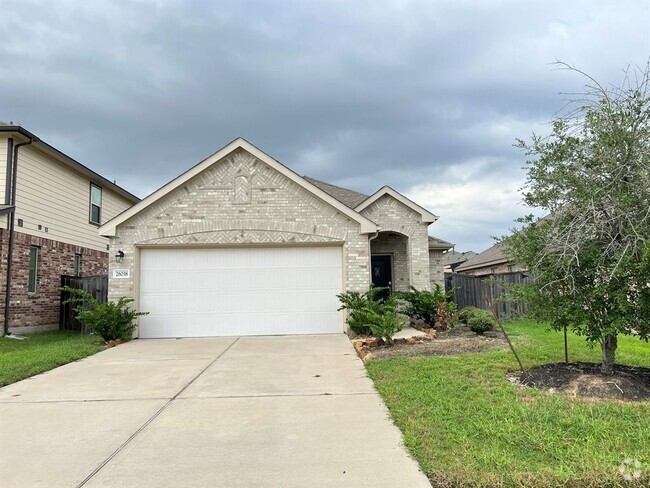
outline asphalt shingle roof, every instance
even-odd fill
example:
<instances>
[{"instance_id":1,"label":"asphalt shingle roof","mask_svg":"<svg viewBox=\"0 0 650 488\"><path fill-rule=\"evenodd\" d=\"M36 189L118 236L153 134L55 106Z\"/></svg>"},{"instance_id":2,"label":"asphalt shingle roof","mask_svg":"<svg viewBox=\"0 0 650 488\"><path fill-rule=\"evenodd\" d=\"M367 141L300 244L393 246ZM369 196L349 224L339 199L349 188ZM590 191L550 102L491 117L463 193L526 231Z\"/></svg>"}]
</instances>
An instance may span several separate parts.
<instances>
[{"instance_id":1,"label":"asphalt shingle roof","mask_svg":"<svg viewBox=\"0 0 650 488\"><path fill-rule=\"evenodd\" d=\"M359 192L334 185L309 177L303 175L303 178L348 207L353 209L364 201L369 198L369 196Z\"/></svg>"},{"instance_id":2,"label":"asphalt shingle roof","mask_svg":"<svg viewBox=\"0 0 650 488\"><path fill-rule=\"evenodd\" d=\"M452 251L444 253L440 261L443 266L451 265L468 261L468 260L473 258L478 255L472 251L462 252Z\"/></svg>"},{"instance_id":3,"label":"asphalt shingle roof","mask_svg":"<svg viewBox=\"0 0 650 488\"><path fill-rule=\"evenodd\" d=\"M497 264L507 262L509 261L504 254L500 245L498 243L475 256L474 258L470 259L457 268L456 269L457 272L466 270L473 269L491 264Z\"/></svg>"}]
</instances>

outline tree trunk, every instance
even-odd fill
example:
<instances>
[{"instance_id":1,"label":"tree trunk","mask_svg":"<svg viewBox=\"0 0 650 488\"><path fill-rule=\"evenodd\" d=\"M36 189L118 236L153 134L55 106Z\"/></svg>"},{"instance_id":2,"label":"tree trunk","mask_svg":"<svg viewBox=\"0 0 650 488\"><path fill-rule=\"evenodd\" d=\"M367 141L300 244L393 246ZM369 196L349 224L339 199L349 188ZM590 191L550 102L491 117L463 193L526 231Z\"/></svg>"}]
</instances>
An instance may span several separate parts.
<instances>
[{"instance_id":1,"label":"tree trunk","mask_svg":"<svg viewBox=\"0 0 650 488\"><path fill-rule=\"evenodd\" d=\"M617 347L617 334L607 334L603 339L601 343L602 352L603 354L602 358L601 373L610 375L613 374L613 368L615 359L615 355Z\"/></svg>"}]
</instances>

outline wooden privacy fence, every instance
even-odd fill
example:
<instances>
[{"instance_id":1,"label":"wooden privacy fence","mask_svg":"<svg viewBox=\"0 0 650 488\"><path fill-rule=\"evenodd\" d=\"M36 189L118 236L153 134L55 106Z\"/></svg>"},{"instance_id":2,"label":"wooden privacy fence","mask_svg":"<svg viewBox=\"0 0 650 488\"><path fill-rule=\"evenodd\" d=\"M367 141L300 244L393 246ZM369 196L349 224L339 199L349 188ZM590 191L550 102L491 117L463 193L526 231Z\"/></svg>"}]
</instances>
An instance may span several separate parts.
<instances>
[{"instance_id":1,"label":"wooden privacy fence","mask_svg":"<svg viewBox=\"0 0 650 488\"><path fill-rule=\"evenodd\" d=\"M97 300L101 302L106 302L108 297L108 276L104 275L85 277L78 277L61 275L61 287L68 286L72 288L85 290ZM85 333L89 332L75 317L73 308L77 305L70 303L64 305L64 301L70 298L70 293L61 292L60 303L60 311L59 328L62 330L77 330Z\"/></svg>"},{"instance_id":2,"label":"wooden privacy fence","mask_svg":"<svg viewBox=\"0 0 650 488\"><path fill-rule=\"evenodd\" d=\"M507 300L507 295L512 285L532 283L533 278L523 272L510 272L481 276L476 276L454 273L445 273L445 291L454 290L452 299L459 309L468 306L472 306L487 310L492 311L499 320L506 320L526 314L526 309L523 304Z\"/></svg>"}]
</instances>

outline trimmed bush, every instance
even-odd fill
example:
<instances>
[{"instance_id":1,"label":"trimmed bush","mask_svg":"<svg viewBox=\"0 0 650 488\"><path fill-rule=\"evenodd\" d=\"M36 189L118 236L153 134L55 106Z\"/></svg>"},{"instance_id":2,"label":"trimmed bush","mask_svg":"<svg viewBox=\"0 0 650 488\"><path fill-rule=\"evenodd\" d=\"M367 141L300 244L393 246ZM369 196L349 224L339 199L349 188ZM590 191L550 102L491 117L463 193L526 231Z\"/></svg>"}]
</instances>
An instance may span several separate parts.
<instances>
[{"instance_id":1,"label":"trimmed bush","mask_svg":"<svg viewBox=\"0 0 650 488\"><path fill-rule=\"evenodd\" d=\"M148 312L138 312L128 307L135 299L123 297L116 302L100 302L83 290L68 287L64 287L59 290L72 294L70 298L63 303L76 303L75 311L77 320L107 341L119 339L130 340L135 328L135 319L139 316L148 314Z\"/></svg>"},{"instance_id":2,"label":"trimmed bush","mask_svg":"<svg viewBox=\"0 0 650 488\"><path fill-rule=\"evenodd\" d=\"M482 334L487 331L493 330L498 324L492 313L485 310L476 309L467 321L467 324L472 331L478 334Z\"/></svg>"},{"instance_id":3,"label":"trimmed bush","mask_svg":"<svg viewBox=\"0 0 650 488\"><path fill-rule=\"evenodd\" d=\"M480 313L481 309L471 306L467 306L460 310L457 315L457 318L460 323L467 325L470 318L474 316L477 311Z\"/></svg>"}]
</instances>

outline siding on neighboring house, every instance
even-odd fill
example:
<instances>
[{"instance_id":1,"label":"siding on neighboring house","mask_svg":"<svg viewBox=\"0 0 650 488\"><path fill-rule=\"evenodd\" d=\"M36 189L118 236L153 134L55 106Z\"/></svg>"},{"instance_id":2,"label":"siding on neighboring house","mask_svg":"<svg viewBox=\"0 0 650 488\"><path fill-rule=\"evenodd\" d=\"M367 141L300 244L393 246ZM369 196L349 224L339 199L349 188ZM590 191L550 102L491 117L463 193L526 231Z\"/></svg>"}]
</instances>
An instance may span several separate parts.
<instances>
[{"instance_id":1,"label":"siding on neighboring house","mask_svg":"<svg viewBox=\"0 0 650 488\"><path fill-rule=\"evenodd\" d=\"M0 203L9 203L5 201L5 191L6 171L6 167L8 144L8 137L0 136ZM0 226L1 228L3 223L6 219L2 218L0 221Z\"/></svg>"},{"instance_id":2,"label":"siding on neighboring house","mask_svg":"<svg viewBox=\"0 0 650 488\"><path fill-rule=\"evenodd\" d=\"M98 226L89 222L90 179L38 150L25 145L19 149L16 204L16 219L23 219L23 227L16 226L16 231L30 235L106 252L108 240L98 235ZM132 202L105 187L102 187L102 223L106 222L132 205ZM2 218L2 227L6 228L7 218ZM0 182L5 180L5 172L0 174Z\"/></svg>"}]
</instances>

